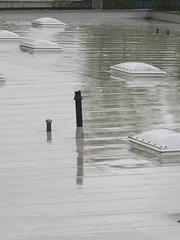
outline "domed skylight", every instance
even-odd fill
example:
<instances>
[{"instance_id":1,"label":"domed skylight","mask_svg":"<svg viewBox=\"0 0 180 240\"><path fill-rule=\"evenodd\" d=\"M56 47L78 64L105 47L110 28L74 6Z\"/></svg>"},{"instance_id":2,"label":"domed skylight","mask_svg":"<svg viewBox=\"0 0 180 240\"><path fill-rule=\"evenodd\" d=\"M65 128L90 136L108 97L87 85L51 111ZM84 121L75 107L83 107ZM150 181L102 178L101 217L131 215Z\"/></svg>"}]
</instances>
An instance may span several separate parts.
<instances>
[{"instance_id":1,"label":"domed skylight","mask_svg":"<svg viewBox=\"0 0 180 240\"><path fill-rule=\"evenodd\" d=\"M167 73L159 69L158 68L148 64L140 62L125 62L123 63L111 66L110 69L112 70L119 71L125 73L137 75L150 76L163 76Z\"/></svg>"},{"instance_id":2,"label":"domed skylight","mask_svg":"<svg viewBox=\"0 0 180 240\"><path fill-rule=\"evenodd\" d=\"M21 49L24 50L24 48L28 48L36 50L61 50L62 48L59 44L46 40L38 39L34 40L28 39L24 39L26 40L23 40L20 44Z\"/></svg>"},{"instance_id":3,"label":"domed skylight","mask_svg":"<svg viewBox=\"0 0 180 240\"><path fill-rule=\"evenodd\" d=\"M20 40L21 38L18 34L5 30L0 30L0 37L1 41L2 39L6 40L7 39L11 39Z\"/></svg>"},{"instance_id":4,"label":"domed skylight","mask_svg":"<svg viewBox=\"0 0 180 240\"><path fill-rule=\"evenodd\" d=\"M43 17L44 18L39 18L35 20L32 21L32 25L40 25L55 26L62 25L62 26L66 24L58 20L53 18Z\"/></svg>"},{"instance_id":5,"label":"domed skylight","mask_svg":"<svg viewBox=\"0 0 180 240\"><path fill-rule=\"evenodd\" d=\"M165 129L155 129L157 130L152 130L136 135L133 134L128 137L131 143L132 142L136 144L136 145L140 145L146 148L148 148L157 151L161 153L176 153L180 154L180 133L171 130Z\"/></svg>"}]
</instances>

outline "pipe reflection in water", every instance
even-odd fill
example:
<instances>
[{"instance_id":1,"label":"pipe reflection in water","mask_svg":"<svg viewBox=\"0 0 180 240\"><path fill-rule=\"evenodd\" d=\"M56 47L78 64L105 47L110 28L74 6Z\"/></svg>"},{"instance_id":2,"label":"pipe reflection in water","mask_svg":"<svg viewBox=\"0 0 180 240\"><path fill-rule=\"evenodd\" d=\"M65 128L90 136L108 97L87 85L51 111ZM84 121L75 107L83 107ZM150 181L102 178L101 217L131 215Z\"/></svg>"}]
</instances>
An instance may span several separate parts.
<instances>
[{"instance_id":1,"label":"pipe reflection in water","mask_svg":"<svg viewBox=\"0 0 180 240\"><path fill-rule=\"evenodd\" d=\"M83 183L83 177L84 173L83 168L83 162L84 146L84 138L83 127L77 127L76 134L76 139L77 155L78 153L77 158L77 171L76 184L78 185L82 185Z\"/></svg>"},{"instance_id":2,"label":"pipe reflection in water","mask_svg":"<svg viewBox=\"0 0 180 240\"><path fill-rule=\"evenodd\" d=\"M50 131L46 131L47 135L47 142L52 142L52 132Z\"/></svg>"}]
</instances>

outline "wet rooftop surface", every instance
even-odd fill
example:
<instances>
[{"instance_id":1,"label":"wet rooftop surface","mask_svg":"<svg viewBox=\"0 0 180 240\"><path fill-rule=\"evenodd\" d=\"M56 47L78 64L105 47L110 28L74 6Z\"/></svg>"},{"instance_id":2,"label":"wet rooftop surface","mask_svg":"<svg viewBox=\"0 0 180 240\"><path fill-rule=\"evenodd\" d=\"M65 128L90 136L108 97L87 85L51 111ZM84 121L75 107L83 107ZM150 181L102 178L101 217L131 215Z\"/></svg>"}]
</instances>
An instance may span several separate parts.
<instances>
[{"instance_id":1,"label":"wet rooftop surface","mask_svg":"<svg viewBox=\"0 0 180 240\"><path fill-rule=\"evenodd\" d=\"M179 66L180 50L179 45L180 29L178 24L136 19L131 14L119 12L104 11L30 11L24 12L18 11L6 12L0 14L0 28L14 32L25 38L35 39L40 38L59 43L63 46L63 51L57 53L51 52L31 53L22 51L17 42L0 42L0 72L5 74L6 82L0 89L0 233L1 239L6 240L30 240L109 239L117 239L178 240L180 233L180 211L179 207L180 197L180 157L166 158L131 148L128 143L127 136L132 133L140 133L151 129L166 128L179 131L180 101L180 73ZM167 77L161 80L131 79L125 79L109 74L110 66L128 61L135 61L148 63L167 72ZM80 89L83 97L83 110L84 138L75 139L76 131L74 93ZM41 17L53 17L66 23L66 27L50 28L35 28L31 27L31 21ZM52 133L46 133L46 119L52 119ZM160 34L156 34L156 27L160 28ZM166 29L170 29L170 36L166 35Z\"/></svg>"}]
</instances>

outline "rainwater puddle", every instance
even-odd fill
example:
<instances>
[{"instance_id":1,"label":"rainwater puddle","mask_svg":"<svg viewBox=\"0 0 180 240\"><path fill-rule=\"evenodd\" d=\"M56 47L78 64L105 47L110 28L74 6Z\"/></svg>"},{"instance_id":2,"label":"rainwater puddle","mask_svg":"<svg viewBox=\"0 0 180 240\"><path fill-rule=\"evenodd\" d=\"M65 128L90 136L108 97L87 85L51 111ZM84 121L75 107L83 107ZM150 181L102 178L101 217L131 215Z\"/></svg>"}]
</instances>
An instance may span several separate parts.
<instances>
[{"instance_id":1,"label":"rainwater puddle","mask_svg":"<svg viewBox=\"0 0 180 240\"><path fill-rule=\"evenodd\" d=\"M11 110L16 101L19 106L16 113L23 119L17 119L17 123L22 121L21 128L28 128L26 120L27 110L28 108L28 122L35 121L30 118L36 114L38 119L43 119L50 115L55 115L59 122L68 133L69 137L73 138L75 125L74 120L73 91L77 89L81 90L83 98L83 113L85 138L84 143L84 160L87 165L95 164L99 161L111 167L113 160L116 167L126 167L125 161L127 161L127 167L132 165L137 167L154 165L153 160L141 155L135 155L128 149L127 136L133 132L138 133L149 129L160 128L167 128L179 130L179 123L178 119L180 112L179 106L180 96L179 48L179 25L154 21L133 19L117 16L104 23L104 16L96 15L92 23L83 15L83 21L77 20L77 14L67 15L63 14L61 20L67 22L65 26L49 28L35 28L31 26L31 20L48 15L42 12L38 13L34 12L30 15L22 14L7 14L5 19L1 24L1 28L18 33L22 37L34 39L41 38L61 44L63 48L62 53L25 53L20 50L17 43L0 43L1 53L1 71L6 75L7 81L1 90L1 121L6 125L11 124L13 114ZM167 72L167 77L163 80L123 79L117 76L113 77L109 71L111 65L130 61L139 61L153 65ZM171 31L170 37L165 35L167 26ZM157 26L161 29L159 34L154 33ZM9 139L4 138L3 143L8 145ZM60 107L65 110L62 118ZM126 159L131 159L129 164ZM53 17L57 17L56 11ZM72 131L68 131L69 125ZM41 113L37 114L39 108ZM67 119L68 124L63 121ZM77 21L74 21L73 16Z\"/></svg>"}]
</instances>

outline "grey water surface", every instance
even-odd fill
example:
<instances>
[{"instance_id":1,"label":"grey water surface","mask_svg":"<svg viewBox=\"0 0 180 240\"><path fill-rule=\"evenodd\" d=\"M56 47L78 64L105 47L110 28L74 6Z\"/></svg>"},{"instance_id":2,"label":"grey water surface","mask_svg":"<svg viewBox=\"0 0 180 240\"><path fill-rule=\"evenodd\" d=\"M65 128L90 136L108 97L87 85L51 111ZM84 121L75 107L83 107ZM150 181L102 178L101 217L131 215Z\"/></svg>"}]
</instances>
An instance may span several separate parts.
<instances>
[{"instance_id":1,"label":"grey water surface","mask_svg":"<svg viewBox=\"0 0 180 240\"><path fill-rule=\"evenodd\" d=\"M1 12L0 19L0 29L8 30L19 34L22 38L45 39L58 43L63 46L63 50L59 52L26 52L21 50L18 42L0 41L0 73L4 74L6 79L5 83L1 84L0 93L0 228L0 239L4 240L15 239L21 240L90 239L150 239L154 240L179 239L180 229L178 221L180 217L179 203L180 199L180 158L176 156L166 158L146 152L131 148L128 143L127 137L132 133L140 133L144 131L159 128L168 128L180 132L180 70L179 66L180 60L180 31L179 24L160 22L137 18L131 13L114 11L39 11L23 11ZM167 72L167 77L163 79L126 79L110 74L110 66L127 61L135 61L144 62L155 66ZM84 138L75 138L76 130L74 92L79 90L82 94ZM66 23L65 27L31 27L31 21L40 17L53 17ZM46 132L46 119L52 119L52 132ZM156 35L156 27L160 28L160 33ZM168 28L171 35L165 34Z\"/></svg>"}]
</instances>

